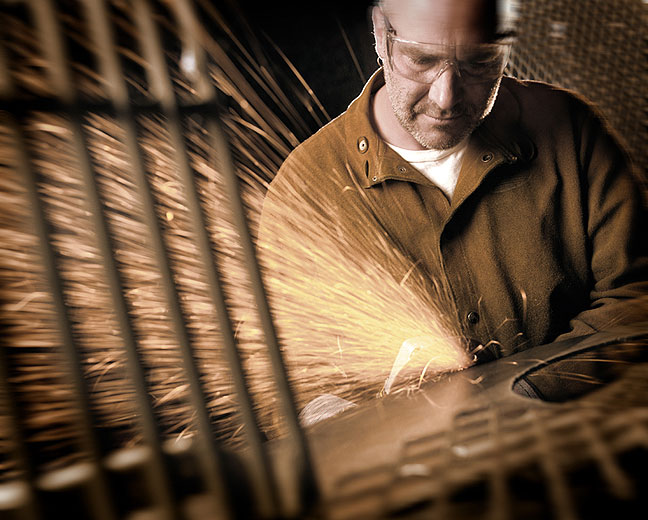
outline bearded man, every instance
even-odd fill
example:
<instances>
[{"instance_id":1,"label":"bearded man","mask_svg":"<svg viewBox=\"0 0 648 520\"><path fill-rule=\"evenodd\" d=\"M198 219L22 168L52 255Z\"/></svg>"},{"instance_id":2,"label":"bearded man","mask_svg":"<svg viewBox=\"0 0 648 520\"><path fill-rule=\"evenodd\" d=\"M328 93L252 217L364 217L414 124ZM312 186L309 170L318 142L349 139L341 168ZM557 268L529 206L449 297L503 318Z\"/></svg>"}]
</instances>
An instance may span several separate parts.
<instances>
[{"instance_id":1,"label":"bearded man","mask_svg":"<svg viewBox=\"0 0 648 520\"><path fill-rule=\"evenodd\" d=\"M537 345L603 330L643 314L646 308L636 304L647 294L647 240L638 240L646 221L639 188L633 177L628 158L597 113L578 96L546 84L503 77L511 36L500 31L495 0L385 0L372 8L375 45L381 66L347 110L294 150L273 181L267 196L261 226L262 239L271 242L282 224L274 221L272 208L285 202L287 193L297 184L306 201L325 201L330 209L326 216L345 242L364 232L356 216L363 211L434 286L448 286L454 313L475 352L478 361L493 360ZM367 257L358 247L357 262L377 262L375 256Z\"/></svg>"}]
</instances>

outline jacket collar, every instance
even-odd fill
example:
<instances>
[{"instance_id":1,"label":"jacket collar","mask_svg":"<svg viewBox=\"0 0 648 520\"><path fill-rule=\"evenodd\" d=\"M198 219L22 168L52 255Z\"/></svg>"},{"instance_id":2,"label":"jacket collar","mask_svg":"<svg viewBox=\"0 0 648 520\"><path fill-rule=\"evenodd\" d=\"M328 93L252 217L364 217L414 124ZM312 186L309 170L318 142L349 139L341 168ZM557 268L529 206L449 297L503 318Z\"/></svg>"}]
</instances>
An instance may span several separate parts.
<instances>
[{"instance_id":1,"label":"jacket collar","mask_svg":"<svg viewBox=\"0 0 648 520\"><path fill-rule=\"evenodd\" d=\"M384 77L381 68L371 77L358 97L351 103L345 115L345 133L349 154L348 158L352 171L358 172L358 183L367 189L389 179L408 181L423 184L434 185L387 145L374 129L370 119L372 97L384 84Z\"/></svg>"},{"instance_id":2,"label":"jacket collar","mask_svg":"<svg viewBox=\"0 0 648 520\"><path fill-rule=\"evenodd\" d=\"M508 89L507 82L516 80L504 78L495 104L492 111L470 137L458 183L453 198L453 206L460 204L481 182L487 173L497 165L532 160L536 147L519 124L520 108L517 100ZM361 93L351 104L347 110L345 120L345 134L347 142L348 158L352 171L357 172L359 184L367 189L388 180L401 180L431 186L435 185L382 141L370 121L371 98L384 83L383 71L380 69L373 74Z\"/></svg>"}]
</instances>

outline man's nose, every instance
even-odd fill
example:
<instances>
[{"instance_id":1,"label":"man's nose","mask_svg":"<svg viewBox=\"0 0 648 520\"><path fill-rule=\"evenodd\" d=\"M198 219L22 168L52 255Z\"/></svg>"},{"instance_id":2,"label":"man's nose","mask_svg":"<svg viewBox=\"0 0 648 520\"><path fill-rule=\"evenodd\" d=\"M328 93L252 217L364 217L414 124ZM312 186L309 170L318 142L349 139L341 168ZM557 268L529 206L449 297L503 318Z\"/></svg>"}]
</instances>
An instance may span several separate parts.
<instances>
[{"instance_id":1,"label":"man's nose","mask_svg":"<svg viewBox=\"0 0 648 520\"><path fill-rule=\"evenodd\" d=\"M451 110L455 105L461 101L462 93L461 79L455 64L451 62L446 62L436 79L431 85L428 94L429 99L435 103L441 110Z\"/></svg>"}]
</instances>

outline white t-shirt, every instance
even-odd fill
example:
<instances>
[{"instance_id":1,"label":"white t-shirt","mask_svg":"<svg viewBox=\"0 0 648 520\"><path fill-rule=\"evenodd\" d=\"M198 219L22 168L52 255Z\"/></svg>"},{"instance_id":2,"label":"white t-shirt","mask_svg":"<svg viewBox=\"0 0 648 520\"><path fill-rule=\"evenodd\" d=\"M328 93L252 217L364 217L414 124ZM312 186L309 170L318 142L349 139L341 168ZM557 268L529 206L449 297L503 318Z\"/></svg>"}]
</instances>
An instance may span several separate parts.
<instances>
[{"instance_id":1,"label":"white t-shirt","mask_svg":"<svg viewBox=\"0 0 648 520\"><path fill-rule=\"evenodd\" d=\"M461 143L452 148L444 150L410 150L401 148L387 143L389 147L395 151L404 159L442 190L450 201L454 192L457 182L462 162L468 139L464 139Z\"/></svg>"}]
</instances>

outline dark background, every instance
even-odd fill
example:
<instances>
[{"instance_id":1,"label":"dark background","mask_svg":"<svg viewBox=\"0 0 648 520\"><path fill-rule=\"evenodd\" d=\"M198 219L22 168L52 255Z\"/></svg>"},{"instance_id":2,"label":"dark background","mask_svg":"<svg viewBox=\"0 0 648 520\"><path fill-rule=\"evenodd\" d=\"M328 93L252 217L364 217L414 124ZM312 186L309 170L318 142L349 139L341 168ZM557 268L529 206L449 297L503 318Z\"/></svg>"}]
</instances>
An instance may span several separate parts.
<instances>
[{"instance_id":1,"label":"dark background","mask_svg":"<svg viewBox=\"0 0 648 520\"><path fill-rule=\"evenodd\" d=\"M261 42L264 40L263 32L279 47L293 63L313 90L332 118L340 114L360 92L365 82L378 67L374 50L369 8L374 2L352 0L345 2L264 2L257 0L244 0L235 2Z\"/></svg>"}]
</instances>

